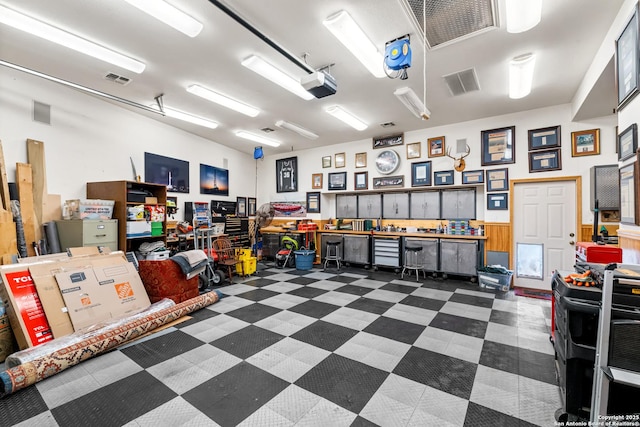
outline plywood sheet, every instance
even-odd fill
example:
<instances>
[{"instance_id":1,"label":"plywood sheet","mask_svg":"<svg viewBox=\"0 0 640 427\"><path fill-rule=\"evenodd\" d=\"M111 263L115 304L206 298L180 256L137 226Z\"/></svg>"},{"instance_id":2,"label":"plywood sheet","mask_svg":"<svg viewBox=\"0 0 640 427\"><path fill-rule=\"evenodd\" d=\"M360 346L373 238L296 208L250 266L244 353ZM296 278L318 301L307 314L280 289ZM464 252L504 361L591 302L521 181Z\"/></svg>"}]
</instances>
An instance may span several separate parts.
<instances>
[{"instance_id":1,"label":"plywood sheet","mask_svg":"<svg viewBox=\"0 0 640 427\"><path fill-rule=\"evenodd\" d=\"M32 179L32 168L30 164L20 163L16 163L16 178L23 225L28 255L35 256L35 252L33 246L33 242L38 242L37 231L38 226L34 207L34 203Z\"/></svg>"},{"instance_id":2,"label":"plywood sheet","mask_svg":"<svg viewBox=\"0 0 640 427\"><path fill-rule=\"evenodd\" d=\"M40 141L29 139L27 139L27 147L28 163L32 166L33 204L36 216L38 227L43 223L43 207L47 197L46 168L46 164L44 148L44 143Z\"/></svg>"}]
</instances>

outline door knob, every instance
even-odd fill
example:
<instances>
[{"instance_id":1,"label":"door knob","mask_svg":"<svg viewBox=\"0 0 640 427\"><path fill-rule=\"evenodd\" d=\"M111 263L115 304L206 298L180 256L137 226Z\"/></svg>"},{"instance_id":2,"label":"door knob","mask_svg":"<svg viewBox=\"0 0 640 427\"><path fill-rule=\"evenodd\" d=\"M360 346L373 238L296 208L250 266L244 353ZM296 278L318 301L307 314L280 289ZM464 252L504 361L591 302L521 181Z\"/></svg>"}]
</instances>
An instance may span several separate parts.
<instances>
[{"instance_id":1,"label":"door knob","mask_svg":"<svg viewBox=\"0 0 640 427\"><path fill-rule=\"evenodd\" d=\"M574 237L575 235L573 232L569 234L570 237Z\"/></svg>"},{"instance_id":2,"label":"door knob","mask_svg":"<svg viewBox=\"0 0 640 427\"><path fill-rule=\"evenodd\" d=\"M575 245L575 242L574 241L570 241L569 244L571 245Z\"/></svg>"}]
</instances>

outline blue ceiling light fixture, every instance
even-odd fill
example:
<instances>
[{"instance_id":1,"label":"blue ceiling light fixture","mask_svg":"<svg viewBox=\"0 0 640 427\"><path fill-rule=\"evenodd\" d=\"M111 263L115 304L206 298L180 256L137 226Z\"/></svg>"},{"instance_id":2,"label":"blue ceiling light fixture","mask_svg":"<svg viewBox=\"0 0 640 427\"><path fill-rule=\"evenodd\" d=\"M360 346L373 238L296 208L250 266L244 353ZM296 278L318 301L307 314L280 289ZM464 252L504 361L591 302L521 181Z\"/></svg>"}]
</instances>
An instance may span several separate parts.
<instances>
[{"instance_id":1,"label":"blue ceiling light fixture","mask_svg":"<svg viewBox=\"0 0 640 427\"><path fill-rule=\"evenodd\" d=\"M407 68L411 67L412 59L412 53L410 45L410 37L408 34L394 40L387 42L385 46L385 55L384 59L385 71L389 78L399 78L402 80L407 80Z\"/></svg>"},{"instance_id":2,"label":"blue ceiling light fixture","mask_svg":"<svg viewBox=\"0 0 640 427\"><path fill-rule=\"evenodd\" d=\"M259 146L254 148L254 152L253 156L255 160L259 160L264 158L263 148Z\"/></svg>"}]
</instances>

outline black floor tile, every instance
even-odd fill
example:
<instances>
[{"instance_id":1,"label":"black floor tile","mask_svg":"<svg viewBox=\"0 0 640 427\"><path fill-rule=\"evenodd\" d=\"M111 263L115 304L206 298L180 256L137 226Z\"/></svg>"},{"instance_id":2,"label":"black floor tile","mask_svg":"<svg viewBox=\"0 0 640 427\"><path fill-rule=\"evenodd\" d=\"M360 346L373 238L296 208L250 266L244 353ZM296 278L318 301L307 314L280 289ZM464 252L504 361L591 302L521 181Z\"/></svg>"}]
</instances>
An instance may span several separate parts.
<instances>
[{"instance_id":1,"label":"black floor tile","mask_svg":"<svg viewBox=\"0 0 640 427\"><path fill-rule=\"evenodd\" d=\"M359 278L357 278L349 276L340 275L329 279L327 279L332 281L337 282L348 284L353 282L357 280L359 280Z\"/></svg>"},{"instance_id":2,"label":"black floor tile","mask_svg":"<svg viewBox=\"0 0 640 427\"><path fill-rule=\"evenodd\" d=\"M262 287L277 283L280 281L270 279L268 278L261 277L261 278L254 280L250 281L245 284L256 287Z\"/></svg>"},{"instance_id":3,"label":"black floor tile","mask_svg":"<svg viewBox=\"0 0 640 427\"><path fill-rule=\"evenodd\" d=\"M535 425L522 420L480 405L473 402L469 402L466 414L464 425L466 427L518 427L532 427Z\"/></svg>"},{"instance_id":4,"label":"black floor tile","mask_svg":"<svg viewBox=\"0 0 640 427\"><path fill-rule=\"evenodd\" d=\"M368 312L375 314L381 314L385 313L388 309L394 305L393 303L389 302L362 297L345 306L350 308Z\"/></svg>"},{"instance_id":5,"label":"black floor tile","mask_svg":"<svg viewBox=\"0 0 640 427\"><path fill-rule=\"evenodd\" d=\"M357 416L350 426L351 427L379 427L379 425L372 422L360 416Z\"/></svg>"},{"instance_id":6,"label":"black floor tile","mask_svg":"<svg viewBox=\"0 0 640 427\"><path fill-rule=\"evenodd\" d=\"M474 383L477 365L463 360L422 349L416 347L412 347L394 369L393 373L409 379L429 386L464 399L469 399Z\"/></svg>"},{"instance_id":7,"label":"black floor tile","mask_svg":"<svg viewBox=\"0 0 640 427\"><path fill-rule=\"evenodd\" d=\"M242 362L223 373L207 381L182 395L185 400L212 419L221 426L235 426L252 414L287 387L289 383L262 370L246 362Z\"/></svg>"},{"instance_id":8,"label":"black floor tile","mask_svg":"<svg viewBox=\"0 0 640 427\"><path fill-rule=\"evenodd\" d=\"M190 335L178 330L151 339L121 350L122 352L143 368L147 368L191 350L204 344L203 342Z\"/></svg>"},{"instance_id":9,"label":"black floor tile","mask_svg":"<svg viewBox=\"0 0 640 427\"><path fill-rule=\"evenodd\" d=\"M516 327L518 324L518 314L499 310L493 309L491 313L489 321L495 323L503 324L504 325Z\"/></svg>"},{"instance_id":10,"label":"black floor tile","mask_svg":"<svg viewBox=\"0 0 640 427\"><path fill-rule=\"evenodd\" d=\"M413 344L424 330L425 326L415 324L395 319L384 317L380 317L367 326L363 331L369 333L409 344Z\"/></svg>"},{"instance_id":11,"label":"black floor tile","mask_svg":"<svg viewBox=\"0 0 640 427\"><path fill-rule=\"evenodd\" d=\"M484 341L479 363L481 364L501 371L517 374L519 370L518 365L518 348L490 341Z\"/></svg>"},{"instance_id":12,"label":"black floor tile","mask_svg":"<svg viewBox=\"0 0 640 427\"><path fill-rule=\"evenodd\" d=\"M416 290L416 287L411 286L392 283L389 283L380 288L380 289L397 292L407 294L409 294Z\"/></svg>"},{"instance_id":13,"label":"black floor tile","mask_svg":"<svg viewBox=\"0 0 640 427\"><path fill-rule=\"evenodd\" d=\"M326 358L295 382L296 385L320 396L356 414L360 412L387 377L388 373L378 369L338 355L332 354Z\"/></svg>"},{"instance_id":14,"label":"black floor tile","mask_svg":"<svg viewBox=\"0 0 640 427\"><path fill-rule=\"evenodd\" d=\"M453 292L460 286L453 283L454 281L439 279L426 279L420 287Z\"/></svg>"},{"instance_id":15,"label":"black floor tile","mask_svg":"<svg viewBox=\"0 0 640 427\"><path fill-rule=\"evenodd\" d=\"M493 298L488 298L471 295L456 293L449 298L449 301L466 304L478 307L488 308L492 308L493 304Z\"/></svg>"},{"instance_id":16,"label":"black floor tile","mask_svg":"<svg viewBox=\"0 0 640 427\"><path fill-rule=\"evenodd\" d=\"M235 295L237 296L249 300L257 302L280 294L280 293L264 289L256 289L240 294Z\"/></svg>"},{"instance_id":17,"label":"black floor tile","mask_svg":"<svg viewBox=\"0 0 640 427\"><path fill-rule=\"evenodd\" d=\"M206 308L201 309L196 311L189 314L190 319L184 321L175 325L178 330L187 326L192 325L201 321L220 315L220 313L215 312Z\"/></svg>"},{"instance_id":18,"label":"black floor tile","mask_svg":"<svg viewBox=\"0 0 640 427\"><path fill-rule=\"evenodd\" d=\"M335 291L340 292L361 296L365 295L373 291L373 289L354 285L346 285L339 288L335 289Z\"/></svg>"},{"instance_id":19,"label":"black floor tile","mask_svg":"<svg viewBox=\"0 0 640 427\"><path fill-rule=\"evenodd\" d=\"M518 348L518 371L519 375L534 379L540 381L555 385L557 385L555 365L555 356L522 348ZM547 342L548 346L552 346L551 342Z\"/></svg>"},{"instance_id":20,"label":"black floor tile","mask_svg":"<svg viewBox=\"0 0 640 427\"><path fill-rule=\"evenodd\" d=\"M57 423L61 426L102 426L107 425L116 426L125 424L175 398L177 394L146 371L142 371L115 382L55 408L50 409Z\"/></svg>"},{"instance_id":21,"label":"black floor tile","mask_svg":"<svg viewBox=\"0 0 640 427\"><path fill-rule=\"evenodd\" d=\"M317 301L310 300L303 303L297 305L288 309L288 311L291 311L302 314L319 319L327 315L340 308L340 307L335 305Z\"/></svg>"},{"instance_id":22,"label":"black floor tile","mask_svg":"<svg viewBox=\"0 0 640 427\"><path fill-rule=\"evenodd\" d=\"M49 409L35 386L29 386L10 395L0 399L0 425L12 425L17 424L48 410Z\"/></svg>"},{"instance_id":23,"label":"black floor tile","mask_svg":"<svg viewBox=\"0 0 640 427\"><path fill-rule=\"evenodd\" d=\"M319 320L295 333L290 337L298 340L324 349L330 351L334 351L358 333L358 331L341 326Z\"/></svg>"},{"instance_id":24,"label":"black floor tile","mask_svg":"<svg viewBox=\"0 0 640 427\"><path fill-rule=\"evenodd\" d=\"M328 292L328 291L323 289L311 287L306 287L306 286L287 292L289 294L298 296L311 299Z\"/></svg>"},{"instance_id":25,"label":"black floor tile","mask_svg":"<svg viewBox=\"0 0 640 427\"><path fill-rule=\"evenodd\" d=\"M442 313L438 313L434 318L429 325L430 326L475 337L480 338L484 338L488 322Z\"/></svg>"},{"instance_id":26,"label":"black floor tile","mask_svg":"<svg viewBox=\"0 0 640 427\"><path fill-rule=\"evenodd\" d=\"M240 358L245 359L257 353L283 339L285 337L278 334L258 327L251 325L213 341L210 344L231 354Z\"/></svg>"},{"instance_id":27,"label":"black floor tile","mask_svg":"<svg viewBox=\"0 0 640 427\"><path fill-rule=\"evenodd\" d=\"M256 303L225 313L228 315L250 323L254 323L273 315L281 311L281 310L273 307L257 303ZM273 293L277 295L277 293Z\"/></svg>"},{"instance_id":28,"label":"black floor tile","mask_svg":"<svg viewBox=\"0 0 640 427\"><path fill-rule=\"evenodd\" d=\"M444 305L447 301L438 300L427 298L410 295L399 302L403 304L434 311L439 311Z\"/></svg>"},{"instance_id":29,"label":"black floor tile","mask_svg":"<svg viewBox=\"0 0 640 427\"><path fill-rule=\"evenodd\" d=\"M297 277L286 281L289 283L292 283L302 285L307 285L318 281L318 279L309 278L305 277Z\"/></svg>"}]
</instances>

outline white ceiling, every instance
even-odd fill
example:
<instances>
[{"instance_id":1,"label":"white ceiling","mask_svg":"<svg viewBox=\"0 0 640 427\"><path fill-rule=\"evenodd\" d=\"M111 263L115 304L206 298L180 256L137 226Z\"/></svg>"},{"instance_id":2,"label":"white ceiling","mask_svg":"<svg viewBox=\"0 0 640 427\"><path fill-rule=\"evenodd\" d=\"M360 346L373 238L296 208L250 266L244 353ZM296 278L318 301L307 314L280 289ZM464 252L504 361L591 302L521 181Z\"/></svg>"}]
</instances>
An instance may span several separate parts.
<instances>
[{"instance_id":1,"label":"white ceiling","mask_svg":"<svg viewBox=\"0 0 640 427\"><path fill-rule=\"evenodd\" d=\"M153 104L156 96L164 94L164 105L212 119L221 124L216 130L210 130L120 104L127 108L222 144L250 153L257 144L235 137L234 132L241 129L260 133L265 126L276 130L267 136L283 143L278 149L264 147L269 154L357 140L399 132L420 129L571 102L580 82L624 0L543 0L542 22L529 32L508 34L504 20L504 0L497 0L500 28L426 52L427 105L432 114L430 120L422 121L409 113L392 93L397 87L410 86L421 96L423 91L423 53L416 31L399 0L302 1L298 0L225 0L226 4L263 34L297 57L307 53L307 63L315 69L332 63L331 72L337 81L337 94L307 102L239 65L242 60L252 54L259 55L298 76L304 72L207 0L167 0L205 24L198 37L190 38L163 24L122 0L0 0L0 4L25 13L145 62L147 66L143 74L135 74L0 24L0 59L144 105ZM413 65L408 71L408 80L374 78L321 23L325 18L342 9L347 9L382 52L386 42L408 33L412 35ZM511 100L507 94L509 58L528 52L536 52L537 60L532 93L523 99ZM211 103L186 92L185 88L195 82L262 109L257 117L251 118ZM616 102L613 67L609 65L597 86L600 96L582 109L583 119L611 114ZM475 66L481 90L456 97L450 95L442 76ZM356 131L325 113L324 108L331 105L343 106L369 124L365 131ZM317 140L309 140L273 125L281 119L296 123L321 135ZM133 81L124 87L103 78L109 71L128 77ZM396 127L384 129L379 124L393 121Z\"/></svg>"}]
</instances>

